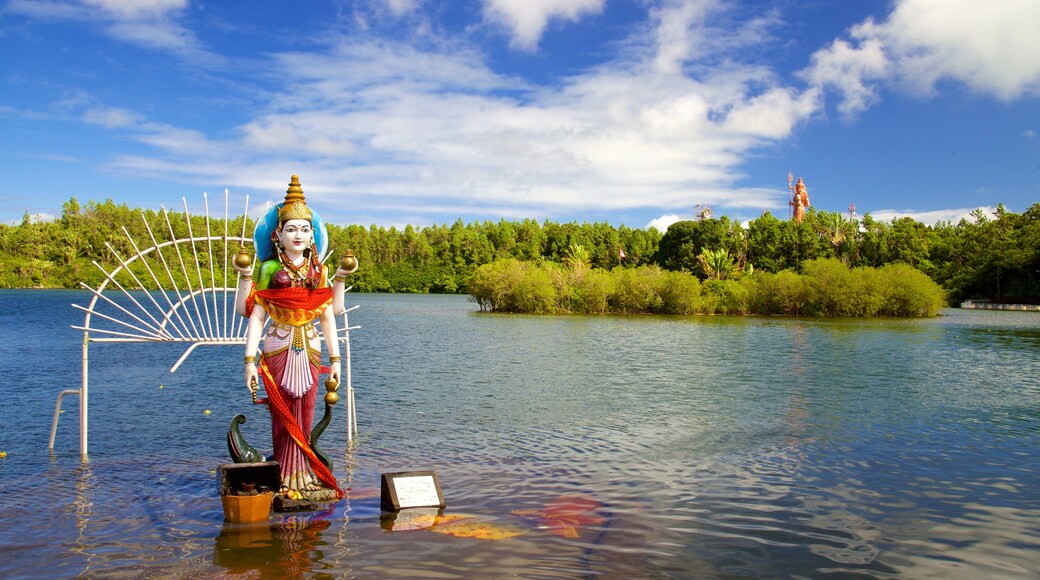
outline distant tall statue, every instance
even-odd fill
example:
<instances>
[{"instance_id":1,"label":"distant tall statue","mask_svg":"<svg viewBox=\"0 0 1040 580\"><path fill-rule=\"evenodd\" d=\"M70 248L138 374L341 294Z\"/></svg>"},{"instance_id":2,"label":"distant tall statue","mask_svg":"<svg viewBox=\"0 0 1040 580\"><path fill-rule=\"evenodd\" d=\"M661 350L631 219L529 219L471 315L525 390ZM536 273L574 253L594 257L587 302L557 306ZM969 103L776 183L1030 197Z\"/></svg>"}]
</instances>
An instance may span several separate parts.
<instances>
[{"instance_id":1,"label":"distant tall statue","mask_svg":"<svg viewBox=\"0 0 1040 580\"><path fill-rule=\"evenodd\" d=\"M797 223L801 223L804 218L806 210L810 205L806 187L801 177L799 177L797 183L792 186L793 174L789 172L788 180L789 188L792 193L792 197L788 204L792 207L792 217Z\"/></svg>"}]
</instances>

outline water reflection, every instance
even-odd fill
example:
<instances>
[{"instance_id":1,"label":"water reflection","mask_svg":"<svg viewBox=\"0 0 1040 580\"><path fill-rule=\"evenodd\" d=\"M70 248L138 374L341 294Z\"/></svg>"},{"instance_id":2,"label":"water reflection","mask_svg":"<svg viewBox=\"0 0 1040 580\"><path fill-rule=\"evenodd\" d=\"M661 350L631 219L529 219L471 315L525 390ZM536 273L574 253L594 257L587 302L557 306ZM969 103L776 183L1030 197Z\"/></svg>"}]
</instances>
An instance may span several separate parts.
<instances>
[{"instance_id":1,"label":"water reflection","mask_svg":"<svg viewBox=\"0 0 1040 580\"><path fill-rule=\"evenodd\" d=\"M281 516L272 524L238 524L225 522L219 535L215 538L213 550L213 563L232 574L250 574L254 577L273 578L293 578L300 577L323 567L329 542L323 536L331 526L335 510L330 509L323 512L302 516Z\"/></svg>"},{"instance_id":2,"label":"water reflection","mask_svg":"<svg viewBox=\"0 0 1040 580\"><path fill-rule=\"evenodd\" d=\"M79 467L74 470L75 488L74 498L70 506L74 518L77 535L72 552L86 557L87 562L84 572L89 571L91 567L90 562L91 557L89 539L85 536L93 511L93 493L97 484L91 464L87 461L83 461Z\"/></svg>"}]
</instances>

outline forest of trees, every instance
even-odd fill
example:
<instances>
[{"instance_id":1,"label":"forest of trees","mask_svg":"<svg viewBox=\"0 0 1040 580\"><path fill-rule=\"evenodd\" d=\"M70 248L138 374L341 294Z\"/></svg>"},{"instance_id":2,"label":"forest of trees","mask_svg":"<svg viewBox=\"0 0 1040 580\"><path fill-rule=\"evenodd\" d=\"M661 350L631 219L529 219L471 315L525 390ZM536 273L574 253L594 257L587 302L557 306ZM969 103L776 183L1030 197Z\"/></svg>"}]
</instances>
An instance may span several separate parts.
<instances>
[{"instance_id":1,"label":"forest of trees","mask_svg":"<svg viewBox=\"0 0 1040 580\"><path fill-rule=\"evenodd\" d=\"M504 220L404 228L329 224L330 247L338 253L353 248L362 266L351 279L356 291L420 293L466 293L479 267L506 259L524 263L584 263L591 271L636 270L654 267L664 272L686 272L703 281L791 272L802 274L805 267L830 258L850 269L902 264L924 273L943 288L951 303L968 298L1037 303L1040 299L1040 206L1038 202L1019 215L999 206L994 218L976 210L971 218L929 226L906 217L883 223L867 215L853 221L841 213L810 210L801 224L766 213L743 225L726 217L674 223L665 233L600 223L564 223ZM105 275L91 263L118 264L107 244L123 259L153 245L143 222L147 221L161 241L188 234L183 215L170 212L169 224L163 214L106 201L81 204L73 197L63 205L61 218L45 222L33 221L27 213L20 225L0 225L0 288L48 287L76 288L82 282L97 287ZM204 216L192 216L192 232L197 237L207 230ZM242 232L241 216L227 225L231 236ZM210 222L212 232L224 232L223 219ZM135 242L128 241L121 228L125 227Z\"/></svg>"}]
</instances>

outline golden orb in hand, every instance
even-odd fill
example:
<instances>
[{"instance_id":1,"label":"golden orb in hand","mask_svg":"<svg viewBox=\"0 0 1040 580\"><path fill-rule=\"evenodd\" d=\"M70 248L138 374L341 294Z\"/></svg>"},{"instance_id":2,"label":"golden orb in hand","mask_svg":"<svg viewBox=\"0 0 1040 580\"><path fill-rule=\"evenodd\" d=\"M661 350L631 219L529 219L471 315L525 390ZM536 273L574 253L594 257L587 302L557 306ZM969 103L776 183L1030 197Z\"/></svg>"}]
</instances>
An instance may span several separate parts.
<instances>
[{"instance_id":1,"label":"golden orb in hand","mask_svg":"<svg viewBox=\"0 0 1040 580\"><path fill-rule=\"evenodd\" d=\"M240 246L239 250L234 259L234 263L237 267L242 268L248 268L252 264L253 260L252 256L249 253L244 246Z\"/></svg>"},{"instance_id":2,"label":"golden orb in hand","mask_svg":"<svg viewBox=\"0 0 1040 580\"><path fill-rule=\"evenodd\" d=\"M358 266L358 262L352 250L347 250L341 260L340 267L345 270L352 271Z\"/></svg>"},{"instance_id":3,"label":"golden orb in hand","mask_svg":"<svg viewBox=\"0 0 1040 580\"><path fill-rule=\"evenodd\" d=\"M338 402L339 398L338 394L334 391L330 391L324 396L324 400L327 405L334 405Z\"/></svg>"}]
</instances>

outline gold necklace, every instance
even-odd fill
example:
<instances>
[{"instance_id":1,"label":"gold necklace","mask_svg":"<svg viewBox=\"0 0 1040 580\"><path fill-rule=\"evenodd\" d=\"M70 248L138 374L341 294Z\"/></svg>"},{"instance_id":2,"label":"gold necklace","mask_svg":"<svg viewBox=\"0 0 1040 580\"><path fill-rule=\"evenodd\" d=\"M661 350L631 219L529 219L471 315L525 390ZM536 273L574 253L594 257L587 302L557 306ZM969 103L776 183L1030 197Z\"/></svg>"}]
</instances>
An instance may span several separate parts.
<instances>
[{"instance_id":1,"label":"gold necklace","mask_svg":"<svg viewBox=\"0 0 1040 580\"><path fill-rule=\"evenodd\" d=\"M294 281L299 283L299 285L304 285L305 281L309 278L309 261L305 257L300 266L296 266L286 254L282 252L281 257L281 263L286 271ZM306 268L307 268L307 273L300 272Z\"/></svg>"}]
</instances>

